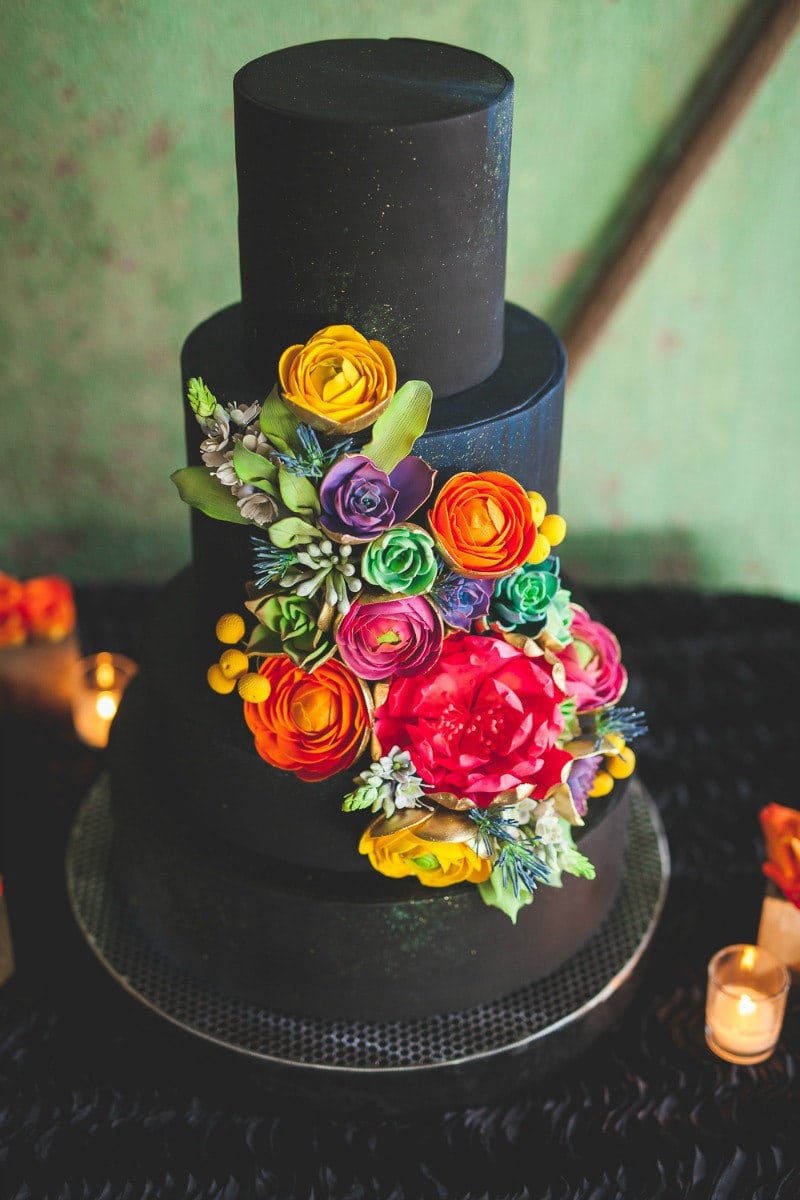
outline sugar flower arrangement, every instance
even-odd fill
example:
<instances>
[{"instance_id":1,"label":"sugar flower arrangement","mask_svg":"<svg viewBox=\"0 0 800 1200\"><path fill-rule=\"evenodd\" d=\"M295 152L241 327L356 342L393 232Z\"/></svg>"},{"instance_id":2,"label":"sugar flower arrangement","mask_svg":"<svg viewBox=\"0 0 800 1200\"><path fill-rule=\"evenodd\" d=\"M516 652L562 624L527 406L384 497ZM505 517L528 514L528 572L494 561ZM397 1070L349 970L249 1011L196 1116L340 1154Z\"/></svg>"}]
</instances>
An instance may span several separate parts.
<instances>
[{"instance_id":1,"label":"sugar flower arrangement","mask_svg":"<svg viewBox=\"0 0 800 1200\"><path fill-rule=\"evenodd\" d=\"M252 526L253 577L244 606L255 623L249 633L240 613L223 613L215 631L226 649L208 671L209 685L219 693L238 691L257 752L265 761L312 783L360 766L343 800L344 811L372 814L358 847L376 870L390 877L415 876L427 886L444 887L464 881L477 885L483 900L515 918L540 883L559 887L562 871L592 879L595 869L573 844L572 827L583 824L589 799L606 794L635 768L629 741L644 730L640 714L618 705L628 681L615 636L574 602L562 583L555 549L566 534L563 518L548 512L545 499L500 471L462 471L438 484L436 471L411 451L428 424L433 392L422 380L398 384L390 350L346 325L323 328L304 345L289 346L278 361L278 382L261 405L221 405L200 377L188 381L188 400L204 435L200 448L203 466L183 468L172 475L182 499L211 517Z\"/></svg>"}]
</instances>

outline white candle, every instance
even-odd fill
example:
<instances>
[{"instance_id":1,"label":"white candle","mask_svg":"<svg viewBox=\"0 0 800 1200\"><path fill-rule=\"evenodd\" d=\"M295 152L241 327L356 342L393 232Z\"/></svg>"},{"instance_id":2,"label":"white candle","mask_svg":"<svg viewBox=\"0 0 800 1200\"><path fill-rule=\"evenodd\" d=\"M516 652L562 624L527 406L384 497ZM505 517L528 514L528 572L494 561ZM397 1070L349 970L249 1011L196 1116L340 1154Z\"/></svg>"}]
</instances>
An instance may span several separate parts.
<instances>
[{"instance_id":1,"label":"white candle","mask_svg":"<svg viewBox=\"0 0 800 1200\"><path fill-rule=\"evenodd\" d=\"M709 963L706 1009L706 1039L709 1046L720 1058L736 1063L756 1063L764 1060L773 1052L780 1034L789 982L788 974L783 964L763 947L736 945L720 950Z\"/></svg>"},{"instance_id":2,"label":"white candle","mask_svg":"<svg viewBox=\"0 0 800 1200\"><path fill-rule=\"evenodd\" d=\"M81 661L78 665L78 673L72 701L74 727L81 740L93 747L102 748L107 745L111 723L116 715L121 698L126 686L136 672L136 665L122 655L102 652Z\"/></svg>"}]
</instances>

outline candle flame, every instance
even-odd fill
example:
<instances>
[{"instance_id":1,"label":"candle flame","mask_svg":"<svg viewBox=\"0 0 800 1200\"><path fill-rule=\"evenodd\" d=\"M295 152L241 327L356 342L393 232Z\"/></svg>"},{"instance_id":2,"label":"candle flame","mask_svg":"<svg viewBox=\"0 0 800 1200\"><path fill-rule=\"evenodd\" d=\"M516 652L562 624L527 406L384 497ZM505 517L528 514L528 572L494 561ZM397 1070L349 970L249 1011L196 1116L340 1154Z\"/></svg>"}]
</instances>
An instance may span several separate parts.
<instances>
[{"instance_id":1,"label":"candle flame","mask_svg":"<svg viewBox=\"0 0 800 1200\"><path fill-rule=\"evenodd\" d=\"M97 663L95 672L96 684L99 689L106 690L114 686L115 680L115 672L112 660L112 656L107 652L103 652L97 656Z\"/></svg>"},{"instance_id":2,"label":"candle flame","mask_svg":"<svg viewBox=\"0 0 800 1200\"><path fill-rule=\"evenodd\" d=\"M743 949L740 961L740 965L743 970L749 971L753 969L756 959L756 948L753 946L748 946Z\"/></svg>"},{"instance_id":3,"label":"candle flame","mask_svg":"<svg viewBox=\"0 0 800 1200\"><path fill-rule=\"evenodd\" d=\"M737 1006L739 1014L746 1016L750 1015L756 1011L756 1004L748 993L743 993L740 998Z\"/></svg>"},{"instance_id":4,"label":"candle flame","mask_svg":"<svg viewBox=\"0 0 800 1200\"><path fill-rule=\"evenodd\" d=\"M99 717L106 721L111 721L117 713L117 702L115 697L109 692L102 692L97 696L96 705L96 710Z\"/></svg>"}]
</instances>

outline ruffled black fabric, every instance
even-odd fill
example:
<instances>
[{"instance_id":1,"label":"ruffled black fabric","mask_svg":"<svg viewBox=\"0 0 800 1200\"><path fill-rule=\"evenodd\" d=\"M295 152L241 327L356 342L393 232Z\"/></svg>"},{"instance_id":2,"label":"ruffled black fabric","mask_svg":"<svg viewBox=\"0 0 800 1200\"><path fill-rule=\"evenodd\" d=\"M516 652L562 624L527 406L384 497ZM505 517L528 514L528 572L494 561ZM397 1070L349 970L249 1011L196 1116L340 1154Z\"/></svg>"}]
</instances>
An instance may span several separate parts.
<instances>
[{"instance_id":1,"label":"ruffled black fabric","mask_svg":"<svg viewBox=\"0 0 800 1200\"><path fill-rule=\"evenodd\" d=\"M793 990L778 1052L764 1064L746 1069L723 1064L705 1048L703 1026L706 964L725 943L755 940L764 885L758 808L772 800L797 805L798 704L792 693L800 680L800 606L779 599L641 588L592 590L587 603L619 636L632 680L627 701L645 708L651 732L638 744L640 772L662 813L673 857L668 901L639 990L620 1025L556 1078L490 1106L447 1112L416 1111L401 1119L318 1112L271 1093L258 1066L183 1034L130 998L96 964L70 919L63 884L64 841L72 815L101 761L76 747L66 731L5 721L2 732L4 830L0 849L19 969L0 994L0 1195L17 1200L243 1200L628 1200L796 1200L800 1195L800 1000ZM132 654L152 595L148 589L103 589L79 592L84 634L93 648L112 646Z\"/></svg>"}]
</instances>

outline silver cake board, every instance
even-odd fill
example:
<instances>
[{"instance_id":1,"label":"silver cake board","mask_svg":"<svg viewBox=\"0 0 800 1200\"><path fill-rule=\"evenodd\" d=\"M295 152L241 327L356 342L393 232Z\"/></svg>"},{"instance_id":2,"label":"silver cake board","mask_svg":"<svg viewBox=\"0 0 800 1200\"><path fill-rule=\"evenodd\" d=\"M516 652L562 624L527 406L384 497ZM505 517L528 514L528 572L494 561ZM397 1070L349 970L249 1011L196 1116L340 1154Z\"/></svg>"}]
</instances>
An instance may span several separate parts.
<instances>
[{"instance_id":1,"label":"silver cake board","mask_svg":"<svg viewBox=\"0 0 800 1200\"><path fill-rule=\"evenodd\" d=\"M574 1060L620 1021L641 979L645 958L664 906L670 870L668 845L656 805L639 780L632 780L624 882L607 920L581 951L551 975L495 1001L455 1013L384 1023L310 1018L264 1009L223 993L182 970L155 948L136 926L115 883L111 862L112 822L107 778L102 776L85 798L72 825L66 853L66 879L71 908L79 929L102 966L131 995L161 1017L193 1035L246 1058L262 1077L269 1093L337 1111L395 1114L427 1108L455 1108L488 1102L541 1081Z\"/></svg>"}]
</instances>

